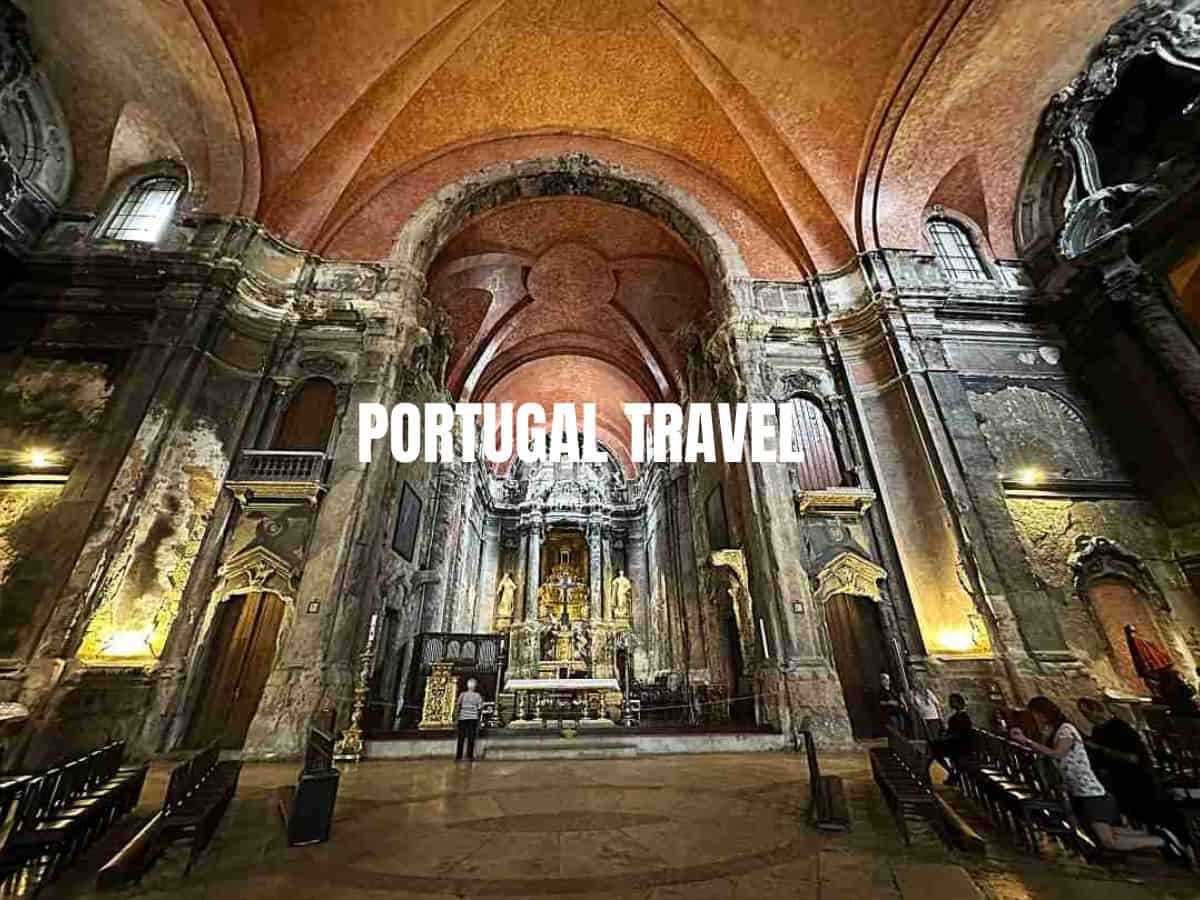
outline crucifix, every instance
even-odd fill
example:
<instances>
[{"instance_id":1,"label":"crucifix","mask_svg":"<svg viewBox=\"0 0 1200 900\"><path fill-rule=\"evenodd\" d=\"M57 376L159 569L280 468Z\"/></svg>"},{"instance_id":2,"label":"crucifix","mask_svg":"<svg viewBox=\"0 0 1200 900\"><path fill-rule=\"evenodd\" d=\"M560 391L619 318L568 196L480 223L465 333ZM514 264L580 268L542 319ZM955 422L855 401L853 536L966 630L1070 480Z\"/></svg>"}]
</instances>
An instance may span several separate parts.
<instances>
[{"instance_id":1,"label":"crucifix","mask_svg":"<svg viewBox=\"0 0 1200 900\"><path fill-rule=\"evenodd\" d=\"M558 586L561 609L560 624L565 625L570 625L570 618L568 602L569 590L577 584L570 577L568 573L564 571L559 578Z\"/></svg>"}]
</instances>

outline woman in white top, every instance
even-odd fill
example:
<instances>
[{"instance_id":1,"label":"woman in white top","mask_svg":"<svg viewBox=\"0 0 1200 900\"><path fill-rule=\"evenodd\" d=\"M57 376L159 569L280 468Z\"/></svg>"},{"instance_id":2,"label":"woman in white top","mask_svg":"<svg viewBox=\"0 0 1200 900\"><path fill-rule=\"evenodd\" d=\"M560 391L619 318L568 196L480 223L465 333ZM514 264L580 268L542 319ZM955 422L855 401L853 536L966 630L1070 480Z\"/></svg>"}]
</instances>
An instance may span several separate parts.
<instances>
[{"instance_id":1,"label":"woman in white top","mask_svg":"<svg viewBox=\"0 0 1200 900\"><path fill-rule=\"evenodd\" d=\"M1028 708L1043 731L1049 734L1048 744L1042 744L1029 739L1017 728L1012 729L1011 738L1039 753L1055 760L1075 813L1089 828L1102 848L1113 851L1129 851L1167 847L1173 854L1190 860L1188 849L1173 835L1160 829L1161 837L1126 827L1115 799L1107 792L1092 770L1082 735L1066 718L1059 707L1047 697L1039 696L1029 701Z\"/></svg>"},{"instance_id":2,"label":"woman in white top","mask_svg":"<svg viewBox=\"0 0 1200 900\"><path fill-rule=\"evenodd\" d=\"M916 718L924 727L924 737L929 740L937 740L943 736L943 724L941 714L940 703L936 695L923 680L914 678L912 682L911 703ZM919 738L923 736L919 733L914 736Z\"/></svg>"}]
</instances>

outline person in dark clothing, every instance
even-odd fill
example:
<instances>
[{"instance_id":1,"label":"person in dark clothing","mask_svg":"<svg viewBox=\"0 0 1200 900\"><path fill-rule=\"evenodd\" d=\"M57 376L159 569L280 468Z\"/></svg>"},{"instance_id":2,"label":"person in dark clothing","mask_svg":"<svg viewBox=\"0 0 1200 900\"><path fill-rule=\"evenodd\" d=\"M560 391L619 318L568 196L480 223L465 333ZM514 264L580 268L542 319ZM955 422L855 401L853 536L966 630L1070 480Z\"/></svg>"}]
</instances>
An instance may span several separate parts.
<instances>
[{"instance_id":1,"label":"person in dark clothing","mask_svg":"<svg viewBox=\"0 0 1200 900\"><path fill-rule=\"evenodd\" d=\"M1200 707L1197 703L1195 689L1173 668L1162 671L1156 675L1158 699L1167 707L1174 719L1190 718L1200 718Z\"/></svg>"},{"instance_id":2,"label":"person in dark clothing","mask_svg":"<svg viewBox=\"0 0 1200 900\"><path fill-rule=\"evenodd\" d=\"M930 743L932 755L951 775L945 782L949 785L957 785L961 780L961 761L972 753L974 748L973 723L967 711L964 697L959 693L950 694L949 703L952 713L947 722L946 736Z\"/></svg>"},{"instance_id":3,"label":"person in dark clothing","mask_svg":"<svg viewBox=\"0 0 1200 900\"><path fill-rule=\"evenodd\" d=\"M903 698L892 689L890 673L885 672L880 675L880 683L879 700L885 726L894 729L901 734L908 734L907 715L903 705Z\"/></svg>"},{"instance_id":4,"label":"person in dark clothing","mask_svg":"<svg viewBox=\"0 0 1200 900\"><path fill-rule=\"evenodd\" d=\"M457 738L456 761L462 761L465 742L468 760L474 760L475 743L478 734L484 698L476 691L477 681L473 677L467 680L467 690L458 696L455 707L455 715L457 730Z\"/></svg>"},{"instance_id":5,"label":"person in dark clothing","mask_svg":"<svg viewBox=\"0 0 1200 900\"><path fill-rule=\"evenodd\" d=\"M1082 698L1077 701L1078 709L1093 726L1090 739L1085 743L1096 774L1115 799L1123 813L1132 820L1143 825L1170 824L1162 820L1159 789L1152 775L1152 761L1147 748L1137 730L1118 717L1111 714L1104 704L1092 698Z\"/></svg>"}]
</instances>

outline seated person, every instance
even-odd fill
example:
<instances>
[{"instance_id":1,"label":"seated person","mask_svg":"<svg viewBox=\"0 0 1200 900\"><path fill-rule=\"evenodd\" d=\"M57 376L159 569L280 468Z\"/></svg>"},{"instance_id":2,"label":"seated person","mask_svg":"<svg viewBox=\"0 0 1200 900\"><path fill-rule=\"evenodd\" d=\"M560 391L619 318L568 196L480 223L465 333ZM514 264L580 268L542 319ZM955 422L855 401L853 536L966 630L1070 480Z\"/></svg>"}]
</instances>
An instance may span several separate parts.
<instances>
[{"instance_id":1,"label":"seated person","mask_svg":"<svg viewBox=\"0 0 1200 900\"><path fill-rule=\"evenodd\" d=\"M1087 748L1096 774L1113 795L1122 811L1134 821L1145 824L1159 824L1162 818L1156 809L1158 802L1158 789L1151 773L1152 765L1149 753L1136 729L1121 719L1111 714L1103 703L1091 698L1082 698L1076 702L1079 710L1093 726Z\"/></svg>"},{"instance_id":2,"label":"seated person","mask_svg":"<svg viewBox=\"0 0 1200 900\"><path fill-rule=\"evenodd\" d=\"M953 712L947 721L946 736L931 742L931 756L951 774L946 782L949 785L957 785L961 780L961 760L974 752L974 737L972 720L966 710L965 698L960 694L954 693L949 696L949 704Z\"/></svg>"}]
</instances>

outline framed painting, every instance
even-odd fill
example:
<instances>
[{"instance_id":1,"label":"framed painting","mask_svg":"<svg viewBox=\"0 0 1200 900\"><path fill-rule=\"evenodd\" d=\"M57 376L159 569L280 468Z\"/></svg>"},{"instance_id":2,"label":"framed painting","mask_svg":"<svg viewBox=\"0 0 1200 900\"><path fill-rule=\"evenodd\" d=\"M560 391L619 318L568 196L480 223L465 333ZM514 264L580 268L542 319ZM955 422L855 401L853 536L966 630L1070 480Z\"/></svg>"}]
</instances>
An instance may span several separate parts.
<instances>
[{"instance_id":1,"label":"framed painting","mask_svg":"<svg viewBox=\"0 0 1200 900\"><path fill-rule=\"evenodd\" d=\"M391 548L407 561L413 562L419 530L423 500L406 480L402 487L399 504L399 509Z\"/></svg>"}]
</instances>

